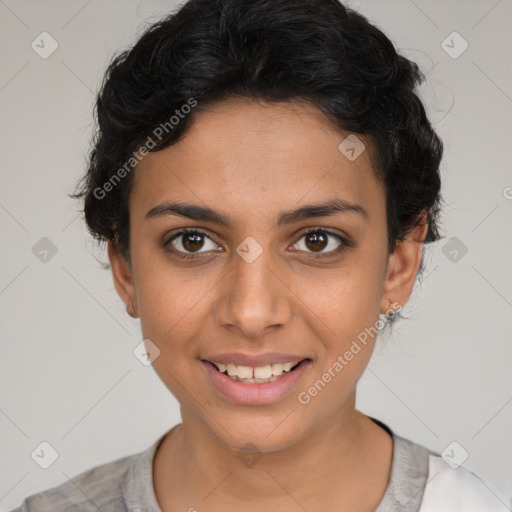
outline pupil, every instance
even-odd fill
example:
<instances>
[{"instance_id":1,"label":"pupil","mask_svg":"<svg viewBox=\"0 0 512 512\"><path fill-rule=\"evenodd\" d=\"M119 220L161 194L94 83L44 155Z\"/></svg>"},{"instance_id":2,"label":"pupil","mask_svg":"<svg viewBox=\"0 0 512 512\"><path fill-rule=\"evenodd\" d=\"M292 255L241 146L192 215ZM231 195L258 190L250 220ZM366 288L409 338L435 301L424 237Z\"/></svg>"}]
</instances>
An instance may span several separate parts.
<instances>
[{"instance_id":1,"label":"pupil","mask_svg":"<svg viewBox=\"0 0 512 512\"><path fill-rule=\"evenodd\" d=\"M197 250L201 248L203 244L202 235L191 233L193 234L188 234L184 236L184 240L182 243L186 250L191 252Z\"/></svg>"},{"instance_id":2,"label":"pupil","mask_svg":"<svg viewBox=\"0 0 512 512\"><path fill-rule=\"evenodd\" d=\"M306 238L306 244L309 249L316 250L321 250L325 248L327 244L326 239L328 238L320 232L310 233Z\"/></svg>"}]
</instances>

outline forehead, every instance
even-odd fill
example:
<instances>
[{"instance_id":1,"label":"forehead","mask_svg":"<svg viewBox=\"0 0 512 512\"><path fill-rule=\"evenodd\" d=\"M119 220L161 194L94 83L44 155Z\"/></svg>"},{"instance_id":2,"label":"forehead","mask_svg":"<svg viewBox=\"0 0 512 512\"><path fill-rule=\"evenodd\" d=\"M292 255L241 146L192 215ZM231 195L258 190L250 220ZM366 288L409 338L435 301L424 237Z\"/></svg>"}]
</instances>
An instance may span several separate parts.
<instances>
[{"instance_id":1,"label":"forehead","mask_svg":"<svg viewBox=\"0 0 512 512\"><path fill-rule=\"evenodd\" d=\"M278 210L301 203L310 203L332 198L340 198L349 202L366 204L382 202L384 195L382 185L375 175L371 144L365 137L357 135L361 145L356 150L364 149L355 160L347 158L345 138L354 136L337 128L316 108L308 103L266 103L244 99L237 99L218 103L203 110L194 112L192 122L180 140L168 148L146 155L136 168L130 204L137 216L143 215L157 203L171 199L179 199L190 203L222 205L248 214L265 209Z\"/></svg>"}]
</instances>

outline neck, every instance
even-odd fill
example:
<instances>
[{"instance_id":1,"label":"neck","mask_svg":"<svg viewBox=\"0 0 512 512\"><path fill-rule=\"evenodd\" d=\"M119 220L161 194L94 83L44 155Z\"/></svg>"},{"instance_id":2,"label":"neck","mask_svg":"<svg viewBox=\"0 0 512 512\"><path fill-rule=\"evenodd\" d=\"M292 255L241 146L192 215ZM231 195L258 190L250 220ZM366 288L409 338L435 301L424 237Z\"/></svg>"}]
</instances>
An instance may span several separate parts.
<instances>
[{"instance_id":1,"label":"neck","mask_svg":"<svg viewBox=\"0 0 512 512\"><path fill-rule=\"evenodd\" d=\"M248 459L247 464L241 463L239 451L227 446L209 434L205 427L184 411L182 417L184 422L165 438L155 457L154 468L154 480L155 492L163 510L188 509L193 505L199 510L233 510L243 508L247 510L247 503L255 503L255 511L266 505L279 506L279 510L296 509L300 502L305 509L310 502L319 507L319 496L325 496L326 510L333 505L333 488L337 490L349 506L352 502L357 510L361 510L361 495L376 506L384 493L389 478L392 450L391 438L383 429L353 407L354 400L350 409L331 418L299 441L283 449L256 455L257 459ZM368 497L368 483L375 488L375 497ZM337 498L336 507L340 508L340 502ZM192 496L196 502L191 503Z\"/></svg>"}]
</instances>

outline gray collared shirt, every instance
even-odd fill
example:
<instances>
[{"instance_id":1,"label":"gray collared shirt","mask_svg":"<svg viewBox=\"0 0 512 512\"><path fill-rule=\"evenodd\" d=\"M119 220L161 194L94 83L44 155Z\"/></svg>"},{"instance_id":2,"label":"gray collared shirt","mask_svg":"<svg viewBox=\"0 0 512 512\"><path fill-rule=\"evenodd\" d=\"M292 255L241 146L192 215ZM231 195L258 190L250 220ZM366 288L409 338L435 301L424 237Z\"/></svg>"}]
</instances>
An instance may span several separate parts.
<instances>
[{"instance_id":1,"label":"gray collared shirt","mask_svg":"<svg viewBox=\"0 0 512 512\"><path fill-rule=\"evenodd\" d=\"M23 500L20 506L10 512L41 512L45 511L62 512L162 512L155 495L152 474L152 461L157 448L164 438L167 432L143 452L127 456L92 468L78 475L71 480L60 485L29 496ZM388 426L377 420L370 418L391 434L393 441L393 453L390 479L384 496L375 512L419 512L427 479L429 464L429 455L434 453L421 446L392 433Z\"/></svg>"}]
</instances>

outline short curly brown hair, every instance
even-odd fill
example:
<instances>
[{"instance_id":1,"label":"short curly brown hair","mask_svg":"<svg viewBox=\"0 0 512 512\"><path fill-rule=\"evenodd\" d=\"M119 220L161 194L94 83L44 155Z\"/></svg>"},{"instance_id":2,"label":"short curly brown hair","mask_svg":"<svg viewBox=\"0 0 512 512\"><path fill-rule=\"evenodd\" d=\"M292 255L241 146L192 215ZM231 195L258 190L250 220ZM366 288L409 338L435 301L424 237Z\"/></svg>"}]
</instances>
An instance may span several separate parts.
<instances>
[{"instance_id":1,"label":"short curly brown hair","mask_svg":"<svg viewBox=\"0 0 512 512\"><path fill-rule=\"evenodd\" d=\"M188 0L177 11L148 27L134 46L113 58L106 71L95 108L98 127L89 156L87 170L71 197L84 199L84 215L90 233L100 242L114 240L123 255L129 259L129 220L128 199L132 182L130 168L135 166L141 147L149 151L157 151L173 144L185 133L194 115L204 106L233 97L255 98L271 102L300 100L310 102L343 130L367 135L373 144L378 163L375 172L385 185L389 251L425 218L429 224L425 242L439 240L438 221L441 200L439 167L444 147L428 120L423 106L413 89L425 79L415 63L398 54L390 40L364 17L334 0ZM160 133L159 141L154 141L155 128L170 125L174 116L179 122ZM196 109L184 107L194 103L199 105ZM147 143L153 134L153 146Z\"/></svg>"}]
</instances>

